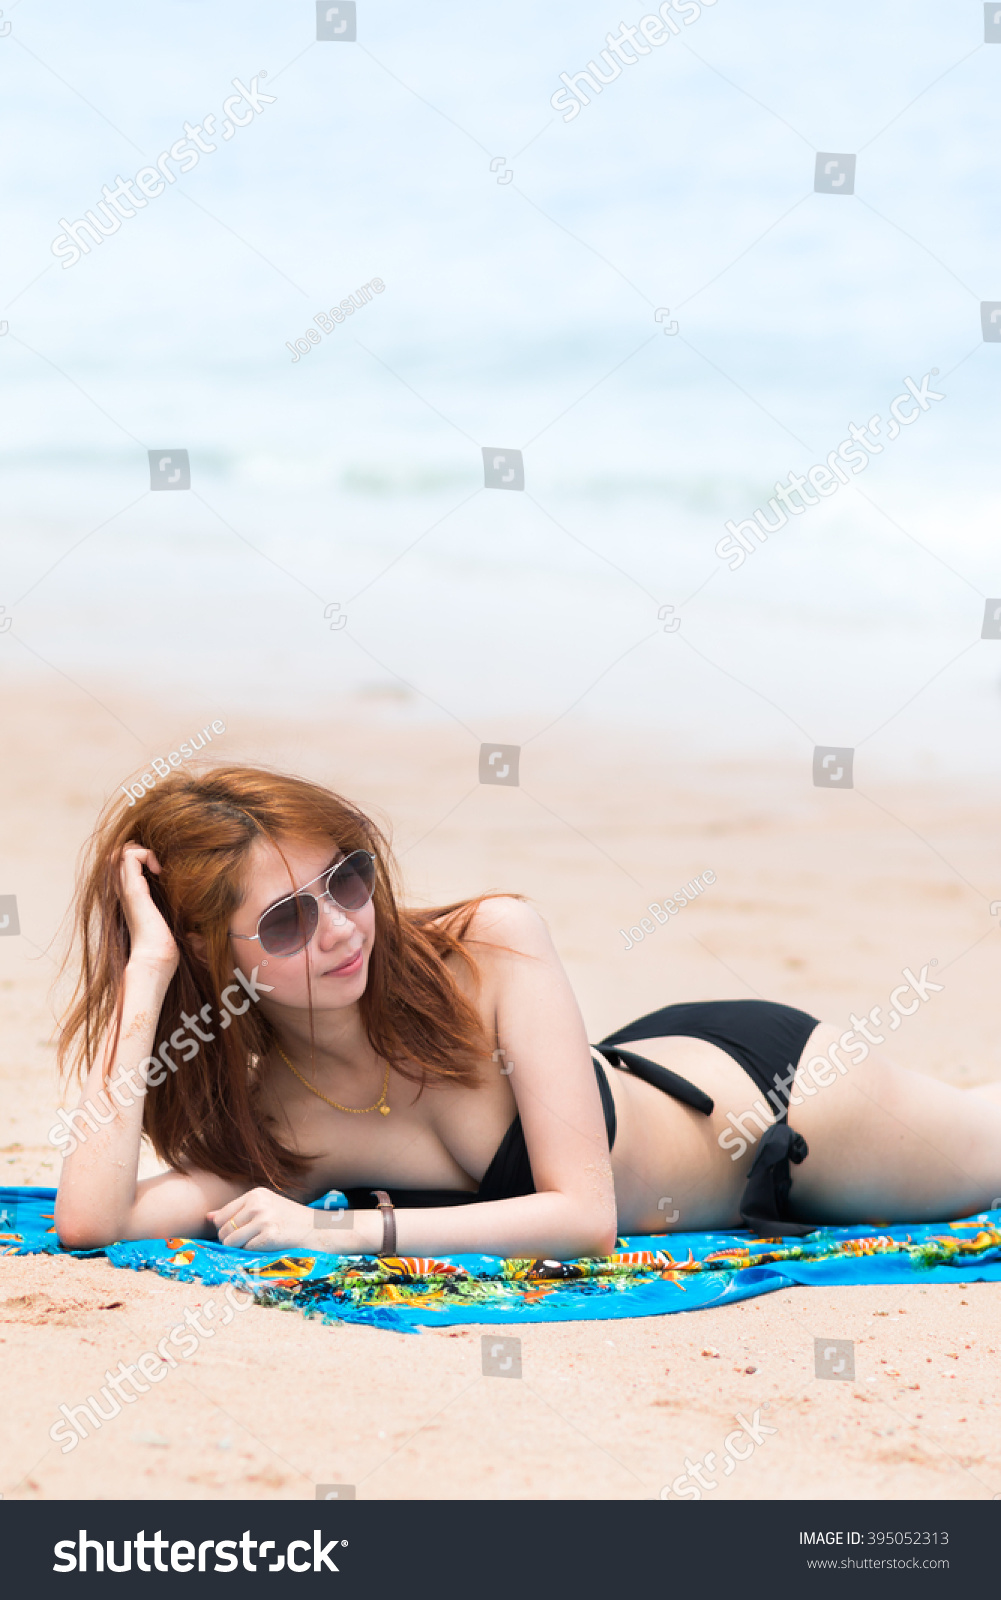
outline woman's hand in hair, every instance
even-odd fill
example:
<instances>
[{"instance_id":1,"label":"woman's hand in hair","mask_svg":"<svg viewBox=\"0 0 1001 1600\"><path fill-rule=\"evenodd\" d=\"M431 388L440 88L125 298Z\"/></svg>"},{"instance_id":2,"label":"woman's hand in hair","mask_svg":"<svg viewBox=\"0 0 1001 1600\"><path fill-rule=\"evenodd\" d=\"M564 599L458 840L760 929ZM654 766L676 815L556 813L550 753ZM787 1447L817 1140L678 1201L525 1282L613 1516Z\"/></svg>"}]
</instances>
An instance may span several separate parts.
<instances>
[{"instance_id":1,"label":"woman's hand in hair","mask_svg":"<svg viewBox=\"0 0 1001 1600\"><path fill-rule=\"evenodd\" d=\"M123 847L118 879L118 890L128 927L131 941L130 964L152 968L172 976L179 963L178 947L165 920L153 902L148 883L143 871L144 865L152 874L159 875L161 867L153 851L130 841Z\"/></svg>"},{"instance_id":2,"label":"woman's hand in hair","mask_svg":"<svg viewBox=\"0 0 1001 1600\"><path fill-rule=\"evenodd\" d=\"M207 1213L207 1220L216 1230L220 1243L228 1246L258 1250L270 1250L307 1246L315 1251L318 1247L314 1231L317 1212L265 1188L254 1188L218 1210ZM329 1241L323 1248L331 1250Z\"/></svg>"}]
</instances>

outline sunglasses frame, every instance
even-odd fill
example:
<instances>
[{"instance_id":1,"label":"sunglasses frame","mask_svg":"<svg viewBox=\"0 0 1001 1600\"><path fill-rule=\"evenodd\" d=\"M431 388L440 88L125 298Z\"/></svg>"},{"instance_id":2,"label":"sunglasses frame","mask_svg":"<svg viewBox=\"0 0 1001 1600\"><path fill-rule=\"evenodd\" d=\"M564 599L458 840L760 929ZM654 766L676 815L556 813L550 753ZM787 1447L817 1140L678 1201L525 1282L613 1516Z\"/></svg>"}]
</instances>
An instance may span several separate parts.
<instances>
[{"instance_id":1,"label":"sunglasses frame","mask_svg":"<svg viewBox=\"0 0 1001 1600\"><path fill-rule=\"evenodd\" d=\"M230 938L262 943L262 949L271 959L288 959L308 948L319 927L319 909L321 900L326 896L343 912L358 911L371 902L374 893L375 883L374 870L372 890L362 906L350 908L341 905L329 888L329 881L337 870L358 855L368 856L375 869L377 858L372 852L360 848L345 856L305 885L300 886L265 909L257 921L257 932L253 935L243 935L230 932ZM290 901L294 901L322 880L326 880L326 886L320 894L310 895L317 907L317 924L304 943L293 950L283 954L265 950L260 933L261 924L267 916Z\"/></svg>"}]
</instances>

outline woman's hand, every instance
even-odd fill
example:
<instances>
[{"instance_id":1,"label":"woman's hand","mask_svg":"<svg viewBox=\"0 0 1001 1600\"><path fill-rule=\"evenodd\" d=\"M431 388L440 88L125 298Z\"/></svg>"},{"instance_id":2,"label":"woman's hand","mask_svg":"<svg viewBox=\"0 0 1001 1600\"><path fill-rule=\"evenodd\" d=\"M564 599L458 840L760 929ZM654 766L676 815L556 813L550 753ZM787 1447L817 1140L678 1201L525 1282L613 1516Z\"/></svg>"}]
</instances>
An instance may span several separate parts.
<instances>
[{"instance_id":1,"label":"woman's hand","mask_svg":"<svg viewBox=\"0 0 1001 1600\"><path fill-rule=\"evenodd\" d=\"M254 1188L218 1210L207 1212L207 1220L215 1227L220 1242L231 1247L259 1250L272 1250L304 1245L315 1250L319 1248L314 1233L316 1212L265 1188Z\"/></svg>"},{"instance_id":2,"label":"woman's hand","mask_svg":"<svg viewBox=\"0 0 1001 1600\"><path fill-rule=\"evenodd\" d=\"M179 963L178 947L162 915L154 904L142 869L144 865L153 873L159 875L161 868L154 852L130 841L123 848L119 870L118 889L131 939L130 963L151 968L172 977Z\"/></svg>"}]
</instances>

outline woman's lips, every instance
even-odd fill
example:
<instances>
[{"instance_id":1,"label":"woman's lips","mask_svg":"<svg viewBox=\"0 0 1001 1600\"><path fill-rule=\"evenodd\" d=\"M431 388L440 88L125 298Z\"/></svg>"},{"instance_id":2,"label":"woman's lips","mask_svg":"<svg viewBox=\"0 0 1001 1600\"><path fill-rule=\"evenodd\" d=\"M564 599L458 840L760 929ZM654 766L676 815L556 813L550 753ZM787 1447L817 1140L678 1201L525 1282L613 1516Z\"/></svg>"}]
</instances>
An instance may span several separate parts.
<instances>
[{"instance_id":1,"label":"woman's lips","mask_svg":"<svg viewBox=\"0 0 1001 1600\"><path fill-rule=\"evenodd\" d=\"M323 973L322 976L350 976L362 967L363 947L359 947L358 951L344 963Z\"/></svg>"}]
</instances>

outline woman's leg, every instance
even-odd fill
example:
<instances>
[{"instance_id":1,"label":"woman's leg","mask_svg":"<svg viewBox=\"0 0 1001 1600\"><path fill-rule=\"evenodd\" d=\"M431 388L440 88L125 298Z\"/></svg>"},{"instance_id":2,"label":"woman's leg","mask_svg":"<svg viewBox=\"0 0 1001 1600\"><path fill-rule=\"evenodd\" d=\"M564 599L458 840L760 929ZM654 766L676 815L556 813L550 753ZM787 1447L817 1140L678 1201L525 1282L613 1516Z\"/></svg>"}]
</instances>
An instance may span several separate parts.
<instances>
[{"instance_id":1,"label":"woman's leg","mask_svg":"<svg viewBox=\"0 0 1001 1600\"><path fill-rule=\"evenodd\" d=\"M798 1066L789 1109L789 1124L806 1138L810 1153L802 1165L792 1167L791 1205L797 1218L842 1224L955 1219L1001 1203L1001 1104L989 1095L958 1089L905 1069L885 1058L882 1048L875 1046L866 1062L849 1067L820 1088L804 1067L838 1041L838 1030L822 1023L812 1036Z\"/></svg>"}]
</instances>

